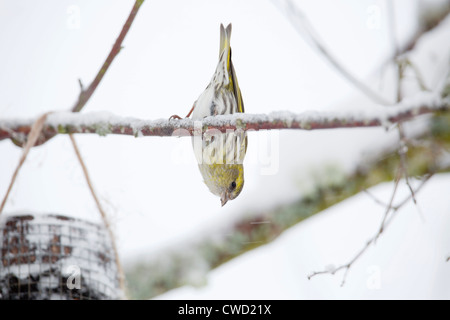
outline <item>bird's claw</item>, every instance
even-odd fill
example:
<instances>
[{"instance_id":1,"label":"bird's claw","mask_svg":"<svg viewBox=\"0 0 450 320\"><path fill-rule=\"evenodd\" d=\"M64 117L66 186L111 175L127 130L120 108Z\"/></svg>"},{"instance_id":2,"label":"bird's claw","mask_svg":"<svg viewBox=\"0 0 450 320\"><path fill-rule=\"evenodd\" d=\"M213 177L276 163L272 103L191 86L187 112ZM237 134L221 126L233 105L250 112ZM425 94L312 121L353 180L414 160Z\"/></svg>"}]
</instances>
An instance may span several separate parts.
<instances>
[{"instance_id":1,"label":"bird's claw","mask_svg":"<svg viewBox=\"0 0 450 320\"><path fill-rule=\"evenodd\" d=\"M176 120L181 120L182 118L180 116L176 115L172 115L169 119L169 120L178 119Z\"/></svg>"}]
</instances>

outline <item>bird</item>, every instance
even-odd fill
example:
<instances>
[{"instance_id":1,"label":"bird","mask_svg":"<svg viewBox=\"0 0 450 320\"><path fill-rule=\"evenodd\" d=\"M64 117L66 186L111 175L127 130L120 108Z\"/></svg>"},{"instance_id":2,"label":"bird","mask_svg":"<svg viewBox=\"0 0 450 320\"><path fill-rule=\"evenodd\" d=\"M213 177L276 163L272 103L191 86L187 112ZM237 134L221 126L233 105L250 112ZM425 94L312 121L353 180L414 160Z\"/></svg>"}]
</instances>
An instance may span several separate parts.
<instances>
[{"instance_id":1,"label":"bird","mask_svg":"<svg viewBox=\"0 0 450 320\"><path fill-rule=\"evenodd\" d=\"M221 133L216 130L209 130L199 136L194 136L192 140L194 151L200 172L207 187L214 195L219 196L223 207L229 201L238 197L244 187L244 172L243 163L247 149L248 142L247 133L239 129L232 132ZM237 113L244 113L244 105L240 88L231 58L232 54L230 43L232 25L231 23L225 28L221 23L220 28L220 38L219 61L213 76L206 88L194 103L186 118L192 115L192 120L201 120L207 116L225 115ZM182 119L175 115L170 118Z\"/></svg>"}]
</instances>

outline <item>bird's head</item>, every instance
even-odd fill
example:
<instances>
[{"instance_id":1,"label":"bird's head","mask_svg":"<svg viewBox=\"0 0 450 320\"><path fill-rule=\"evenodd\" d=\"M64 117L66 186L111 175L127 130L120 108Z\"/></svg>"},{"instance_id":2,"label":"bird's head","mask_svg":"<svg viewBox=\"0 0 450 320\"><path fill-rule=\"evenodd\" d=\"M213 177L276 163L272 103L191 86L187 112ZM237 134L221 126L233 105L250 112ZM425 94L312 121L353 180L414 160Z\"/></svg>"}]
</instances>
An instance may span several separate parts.
<instances>
[{"instance_id":1,"label":"bird's head","mask_svg":"<svg viewBox=\"0 0 450 320\"><path fill-rule=\"evenodd\" d=\"M199 167L205 183L212 193L220 197L222 206L223 206L230 200L232 200L239 196L244 186L244 172L242 164L201 164Z\"/></svg>"}]
</instances>

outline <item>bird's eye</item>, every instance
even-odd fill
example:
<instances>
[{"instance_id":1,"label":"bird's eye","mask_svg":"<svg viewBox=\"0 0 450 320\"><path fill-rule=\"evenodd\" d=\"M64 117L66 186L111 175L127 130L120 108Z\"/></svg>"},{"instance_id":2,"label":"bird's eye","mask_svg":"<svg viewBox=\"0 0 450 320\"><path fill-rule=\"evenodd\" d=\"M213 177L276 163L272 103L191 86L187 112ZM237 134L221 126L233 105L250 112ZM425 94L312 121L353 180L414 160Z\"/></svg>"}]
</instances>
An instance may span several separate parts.
<instances>
[{"instance_id":1,"label":"bird's eye","mask_svg":"<svg viewBox=\"0 0 450 320\"><path fill-rule=\"evenodd\" d=\"M230 186L230 189L233 190L236 188L236 183L237 182L233 181Z\"/></svg>"}]
</instances>

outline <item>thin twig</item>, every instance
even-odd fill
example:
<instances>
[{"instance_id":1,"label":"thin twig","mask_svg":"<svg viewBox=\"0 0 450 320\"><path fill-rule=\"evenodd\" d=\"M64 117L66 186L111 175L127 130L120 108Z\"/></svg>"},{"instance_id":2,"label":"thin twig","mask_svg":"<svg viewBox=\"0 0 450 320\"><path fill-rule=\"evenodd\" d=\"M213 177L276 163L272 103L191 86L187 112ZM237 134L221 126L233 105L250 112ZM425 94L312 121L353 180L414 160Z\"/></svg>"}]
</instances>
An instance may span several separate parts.
<instances>
[{"instance_id":1,"label":"thin twig","mask_svg":"<svg viewBox=\"0 0 450 320\"><path fill-rule=\"evenodd\" d=\"M334 275L338 272L344 269L345 269L345 272L341 283L341 287L345 285L346 280L349 270L354 263L361 257L368 248L375 240L375 238L371 238L366 244L349 262L336 268L332 270L327 270L315 272L311 273L313 274L308 275L308 280L318 275L329 274Z\"/></svg>"},{"instance_id":2,"label":"thin twig","mask_svg":"<svg viewBox=\"0 0 450 320\"><path fill-rule=\"evenodd\" d=\"M80 79L79 82L81 90L78 100L72 108L72 112L79 112L86 104L94 92L113 61L120 51L122 47L122 43L130 28L137 14L140 7L145 0L136 0L136 1L125 23L119 36L113 46L107 58L98 72L96 76L92 82L85 91L82 84Z\"/></svg>"},{"instance_id":3,"label":"thin twig","mask_svg":"<svg viewBox=\"0 0 450 320\"><path fill-rule=\"evenodd\" d=\"M352 266L367 250L372 244L374 244L384 230L389 226L393 219L396 215L394 214L411 199L411 194L407 197L396 206L392 206L392 202L389 206L393 213L387 218L389 214L384 214L382 226L376 233L373 237L368 240L366 244L362 247L352 259L348 262L330 270L317 271L312 273L308 276L308 280L318 275L328 274L335 275L338 271L345 270L341 284L342 287L345 283L349 270ZM434 174L428 174L422 181L415 191L416 195L420 190L425 184ZM397 188L398 182L396 182L394 189L395 191Z\"/></svg>"},{"instance_id":4,"label":"thin twig","mask_svg":"<svg viewBox=\"0 0 450 320\"><path fill-rule=\"evenodd\" d=\"M383 207L387 207L387 204L382 201L379 199L368 190L366 189L364 189L363 192L367 194L373 201Z\"/></svg>"},{"instance_id":5,"label":"thin twig","mask_svg":"<svg viewBox=\"0 0 450 320\"><path fill-rule=\"evenodd\" d=\"M286 15L298 33L305 38L308 43L317 50L335 67L338 72L364 94L378 104L385 105L391 105L393 104L366 85L343 66L331 53L326 47L314 28L302 11L289 0L273 0Z\"/></svg>"},{"instance_id":6,"label":"thin twig","mask_svg":"<svg viewBox=\"0 0 450 320\"><path fill-rule=\"evenodd\" d=\"M397 31L396 25L394 1L388 0L384 0L385 4L387 8L387 19L389 26L387 29L390 29L388 33L389 40L391 44L394 54L392 56L397 57L399 53L399 49L398 45L397 36L396 29Z\"/></svg>"},{"instance_id":7,"label":"thin twig","mask_svg":"<svg viewBox=\"0 0 450 320\"><path fill-rule=\"evenodd\" d=\"M395 206L391 207L393 212L390 216L385 223L385 228L389 225L394 217L396 212L408 202L412 198L412 194L409 194L409 196L405 198L405 199ZM434 174L435 173L430 173L425 176L425 177L421 182L419 186L416 188L415 193L416 195L421 189L429 180Z\"/></svg>"},{"instance_id":8,"label":"thin twig","mask_svg":"<svg viewBox=\"0 0 450 320\"><path fill-rule=\"evenodd\" d=\"M430 89L425 85L422 74L421 73L414 63L410 61L410 60L406 58L404 62L407 66L409 66L412 71L413 71L415 78L419 86L422 91L430 91Z\"/></svg>"},{"instance_id":9,"label":"thin twig","mask_svg":"<svg viewBox=\"0 0 450 320\"><path fill-rule=\"evenodd\" d=\"M391 38L393 49L395 53L394 56L394 61L397 65L397 95L397 103L399 103L403 98L402 82L404 77L405 68L407 64L405 62L398 59L400 50L396 36L397 32L396 23L396 18L395 11L394 2L389 0L384 1L388 7L388 19L390 26L390 30L389 34ZM397 127L398 129L400 140L400 147L399 151L400 161L400 170L410 191L414 204L417 205L417 203L413 189L409 182L409 178L407 166L407 161L406 157L407 149L406 140L403 126L401 121L399 122ZM380 230L382 231L384 220L382 226Z\"/></svg>"},{"instance_id":10,"label":"thin twig","mask_svg":"<svg viewBox=\"0 0 450 320\"><path fill-rule=\"evenodd\" d=\"M113 249L119 277L119 284L121 289L124 294L126 294L125 277L122 265L119 256L115 238L114 234L105 212L103 209L98 197L97 196L89 175L87 168L83 160L80 152L76 142L72 134L68 134L72 143L74 150L82 168L86 181L95 202L102 218L103 222L105 226L108 231Z\"/></svg>"},{"instance_id":11,"label":"thin twig","mask_svg":"<svg viewBox=\"0 0 450 320\"><path fill-rule=\"evenodd\" d=\"M387 204L380 200L368 190L366 189L362 191L367 194L374 202L385 208L388 206ZM412 198L412 193L410 193L405 199L396 205L391 207L393 211L396 211L408 201ZM427 181L433 174L428 174L430 175L426 175L424 179L423 178L422 183L415 191L414 189L414 194L419 190L423 184L423 182Z\"/></svg>"},{"instance_id":12,"label":"thin twig","mask_svg":"<svg viewBox=\"0 0 450 320\"><path fill-rule=\"evenodd\" d=\"M400 163L400 169L402 172L405 179L406 184L408 187L412 196L412 197L414 204L418 204L417 203L415 196L414 191L409 181L407 162L406 156L407 150L406 140L403 127L401 123L399 123L398 126L398 130L400 137L400 147L399 151Z\"/></svg>"},{"instance_id":13,"label":"thin twig","mask_svg":"<svg viewBox=\"0 0 450 320\"><path fill-rule=\"evenodd\" d=\"M430 14L430 12L422 11L420 12L419 21L420 26L416 32L405 44L401 45L396 45L397 49L396 52L398 57L403 57L415 48L417 44L423 35L436 28L450 13L450 5L448 1L442 3L438 9L434 13ZM381 65L385 66L392 62L392 58L390 58ZM387 0L387 6L389 7L393 1ZM392 34L388 34L389 37Z\"/></svg>"},{"instance_id":14,"label":"thin twig","mask_svg":"<svg viewBox=\"0 0 450 320\"><path fill-rule=\"evenodd\" d=\"M420 13L421 15L419 18L421 25L414 35L411 37L407 43L399 48L398 55L403 55L410 51L414 49L422 36L426 33L436 28L450 13L450 5L448 0L442 2L431 15L430 12L423 11Z\"/></svg>"},{"instance_id":15,"label":"thin twig","mask_svg":"<svg viewBox=\"0 0 450 320\"><path fill-rule=\"evenodd\" d=\"M425 176L425 177L421 182L414 192L416 195L417 193L417 192L421 190L421 189L425 184L434 174L435 173L430 173ZM412 194L410 193L403 201L392 207L393 211L397 211L404 205L412 198Z\"/></svg>"},{"instance_id":16,"label":"thin twig","mask_svg":"<svg viewBox=\"0 0 450 320\"><path fill-rule=\"evenodd\" d=\"M45 123L47 116L52 112L49 112L42 115L32 124L31 129L29 134L20 159L11 179L6 193L3 198L2 202L0 206L0 215L1 215L10 193L20 170L25 161L30 150L35 144L38 139L39 138Z\"/></svg>"},{"instance_id":17,"label":"thin twig","mask_svg":"<svg viewBox=\"0 0 450 320\"><path fill-rule=\"evenodd\" d=\"M395 197L402 174L402 172L400 169L397 171L397 175L394 182L394 189L392 193L390 201L387 207L382 220L377 236L376 235L375 242L379 236L383 233L385 227L385 223L388 216L392 208L393 200L394 202Z\"/></svg>"}]
</instances>

